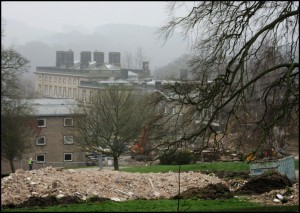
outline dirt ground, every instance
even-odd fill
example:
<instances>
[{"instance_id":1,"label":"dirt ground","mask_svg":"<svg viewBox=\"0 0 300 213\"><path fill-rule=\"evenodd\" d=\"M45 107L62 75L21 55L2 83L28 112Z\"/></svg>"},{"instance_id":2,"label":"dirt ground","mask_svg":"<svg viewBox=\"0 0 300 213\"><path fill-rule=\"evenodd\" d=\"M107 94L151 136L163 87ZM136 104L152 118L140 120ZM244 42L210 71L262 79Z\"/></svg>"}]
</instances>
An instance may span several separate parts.
<instances>
[{"instance_id":1,"label":"dirt ground","mask_svg":"<svg viewBox=\"0 0 300 213\"><path fill-rule=\"evenodd\" d=\"M178 173L169 172L165 173L129 173L109 170L105 169L100 171L95 169L85 170L66 170L49 167L43 169L28 171L19 170L7 177L2 178L1 183L1 207L6 208L54 205L63 204L78 203L84 201L100 201L107 200L122 201L134 199L175 199L179 197L187 199L225 199L234 197L237 198L248 199L254 202L260 202L273 205L299 205L298 195L299 193L299 186L297 182L293 184L285 177L276 172L250 178L248 174L224 172L204 174L197 172L186 172L180 173L181 187L181 191L179 195L178 190ZM275 200L278 193L285 198L281 200Z\"/></svg>"}]
</instances>

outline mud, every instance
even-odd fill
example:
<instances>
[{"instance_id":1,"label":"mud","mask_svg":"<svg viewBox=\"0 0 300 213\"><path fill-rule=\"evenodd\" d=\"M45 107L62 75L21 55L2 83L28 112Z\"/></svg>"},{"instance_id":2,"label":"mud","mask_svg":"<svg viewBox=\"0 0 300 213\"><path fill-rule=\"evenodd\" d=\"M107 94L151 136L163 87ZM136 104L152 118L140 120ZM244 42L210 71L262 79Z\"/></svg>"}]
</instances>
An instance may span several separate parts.
<instances>
[{"instance_id":1,"label":"mud","mask_svg":"<svg viewBox=\"0 0 300 213\"><path fill-rule=\"evenodd\" d=\"M283 189L287 187L287 186L291 187L292 185L290 181L287 176L284 176L279 173L275 171L270 171L258 176L251 177L248 182L244 184L241 188L236 191L236 193L241 194L259 194L267 192L269 192L272 190L279 189Z\"/></svg>"},{"instance_id":2,"label":"mud","mask_svg":"<svg viewBox=\"0 0 300 213\"><path fill-rule=\"evenodd\" d=\"M177 199L179 198L184 199L202 199L206 200L211 199L226 199L233 198L233 193L231 192L230 191L229 187L222 183L217 183L219 184L210 184L205 187L201 188L196 187L192 188L189 189L174 197L172 198Z\"/></svg>"}]
</instances>

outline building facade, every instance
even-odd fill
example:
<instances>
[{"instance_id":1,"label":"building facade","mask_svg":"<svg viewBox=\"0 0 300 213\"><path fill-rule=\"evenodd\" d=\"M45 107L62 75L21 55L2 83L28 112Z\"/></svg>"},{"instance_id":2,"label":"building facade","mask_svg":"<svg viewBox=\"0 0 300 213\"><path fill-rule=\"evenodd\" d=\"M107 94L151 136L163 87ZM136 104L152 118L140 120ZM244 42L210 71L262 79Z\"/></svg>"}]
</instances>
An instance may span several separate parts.
<instances>
[{"instance_id":1,"label":"building facade","mask_svg":"<svg viewBox=\"0 0 300 213\"><path fill-rule=\"evenodd\" d=\"M56 66L37 66L35 73L35 89L40 97L59 98L84 99L83 95L85 92L80 85L82 81L88 82L107 81L113 81L126 80L133 82L148 80L152 78L150 74L149 66L149 62L143 62L143 70L135 69L121 69L121 54L118 52L109 52L109 63L104 63L104 53L96 51L93 53L94 59L92 62L92 53L89 51L82 51L80 55L80 61L74 61L74 52L70 50L68 51L56 51Z\"/></svg>"},{"instance_id":2,"label":"building facade","mask_svg":"<svg viewBox=\"0 0 300 213\"><path fill-rule=\"evenodd\" d=\"M75 122L76 117L82 115L75 113L74 109L77 105L77 101L72 99L32 99L31 104L33 108L33 120L35 121L32 126L34 129L35 134L30 138L30 149L26 150L21 158L15 159L14 163L15 169L29 170L27 162L30 157L34 160L33 169L37 169L49 166L58 167L68 167L84 165L85 163L85 154L82 152L74 134ZM2 159L1 162L1 174L6 174L10 172L9 162Z\"/></svg>"}]
</instances>

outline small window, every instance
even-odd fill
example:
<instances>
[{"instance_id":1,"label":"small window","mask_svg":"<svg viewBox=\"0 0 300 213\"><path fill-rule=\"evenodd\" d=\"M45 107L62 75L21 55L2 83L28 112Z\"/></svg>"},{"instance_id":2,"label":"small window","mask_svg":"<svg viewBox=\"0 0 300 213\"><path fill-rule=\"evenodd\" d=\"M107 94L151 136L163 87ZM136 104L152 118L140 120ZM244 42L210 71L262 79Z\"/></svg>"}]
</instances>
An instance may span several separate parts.
<instances>
[{"instance_id":1,"label":"small window","mask_svg":"<svg viewBox=\"0 0 300 213\"><path fill-rule=\"evenodd\" d=\"M49 82L52 82L52 77L49 77Z\"/></svg>"},{"instance_id":2,"label":"small window","mask_svg":"<svg viewBox=\"0 0 300 213\"><path fill-rule=\"evenodd\" d=\"M73 158L72 160L73 156L73 153L64 153L64 161L73 161Z\"/></svg>"},{"instance_id":3,"label":"small window","mask_svg":"<svg viewBox=\"0 0 300 213\"><path fill-rule=\"evenodd\" d=\"M71 84L72 80L73 79L68 79L68 83Z\"/></svg>"},{"instance_id":4,"label":"small window","mask_svg":"<svg viewBox=\"0 0 300 213\"><path fill-rule=\"evenodd\" d=\"M37 119L37 126L40 127L46 127L46 119Z\"/></svg>"},{"instance_id":5,"label":"small window","mask_svg":"<svg viewBox=\"0 0 300 213\"><path fill-rule=\"evenodd\" d=\"M66 78L63 78L63 83L66 83Z\"/></svg>"},{"instance_id":6,"label":"small window","mask_svg":"<svg viewBox=\"0 0 300 213\"><path fill-rule=\"evenodd\" d=\"M64 144L73 144L73 136L67 135L68 136L64 136Z\"/></svg>"},{"instance_id":7,"label":"small window","mask_svg":"<svg viewBox=\"0 0 300 213\"><path fill-rule=\"evenodd\" d=\"M62 81L62 78L60 76L59 78L59 83L63 82Z\"/></svg>"},{"instance_id":8,"label":"small window","mask_svg":"<svg viewBox=\"0 0 300 213\"><path fill-rule=\"evenodd\" d=\"M74 86L76 83L76 79L74 77L73 82Z\"/></svg>"},{"instance_id":9,"label":"small window","mask_svg":"<svg viewBox=\"0 0 300 213\"><path fill-rule=\"evenodd\" d=\"M46 137L44 136L39 136L38 138L37 136L36 145L46 145Z\"/></svg>"},{"instance_id":10,"label":"small window","mask_svg":"<svg viewBox=\"0 0 300 213\"><path fill-rule=\"evenodd\" d=\"M36 155L36 163L45 163L45 154L38 154L40 155Z\"/></svg>"},{"instance_id":11,"label":"small window","mask_svg":"<svg viewBox=\"0 0 300 213\"><path fill-rule=\"evenodd\" d=\"M176 108L174 106L172 109L172 114L175 114L176 112Z\"/></svg>"},{"instance_id":12,"label":"small window","mask_svg":"<svg viewBox=\"0 0 300 213\"><path fill-rule=\"evenodd\" d=\"M64 118L64 126L73 126L73 119L71 118Z\"/></svg>"},{"instance_id":13,"label":"small window","mask_svg":"<svg viewBox=\"0 0 300 213\"><path fill-rule=\"evenodd\" d=\"M54 82L57 82L57 77L54 77Z\"/></svg>"},{"instance_id":14,"label":"small window","mask_svg":"<svg viewBox=\"0 0 300 213\"><path fill-rule=\"evenodd\" d=\"M40 81L42 80L42 76L39 75L38 78L39 82Z\"/></svg>"}]
</instances>

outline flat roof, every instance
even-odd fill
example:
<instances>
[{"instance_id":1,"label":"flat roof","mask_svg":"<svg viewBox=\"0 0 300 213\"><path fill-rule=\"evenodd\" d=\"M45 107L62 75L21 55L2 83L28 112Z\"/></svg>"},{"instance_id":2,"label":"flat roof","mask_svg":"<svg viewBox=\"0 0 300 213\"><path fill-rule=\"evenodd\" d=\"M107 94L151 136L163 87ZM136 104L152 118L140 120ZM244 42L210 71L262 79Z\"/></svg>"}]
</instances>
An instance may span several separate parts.
<instances>
[{"instance_id":1,"label":"flat roof","mask_svg":"<svg viewBox=\"0 0 300 213\"><path fill-rule=\"evenodd\" d=\"M33 99L29 100L30 103L33 108L33 115L38 116L55 116L70 115L75 114L74 111L77 106L77 100L71 99L48 98L42 98L40 99Z\"/></svg>"}]
</instances>

